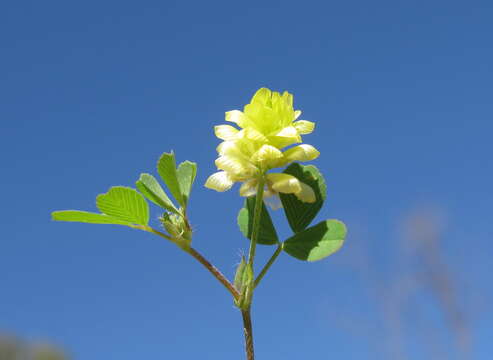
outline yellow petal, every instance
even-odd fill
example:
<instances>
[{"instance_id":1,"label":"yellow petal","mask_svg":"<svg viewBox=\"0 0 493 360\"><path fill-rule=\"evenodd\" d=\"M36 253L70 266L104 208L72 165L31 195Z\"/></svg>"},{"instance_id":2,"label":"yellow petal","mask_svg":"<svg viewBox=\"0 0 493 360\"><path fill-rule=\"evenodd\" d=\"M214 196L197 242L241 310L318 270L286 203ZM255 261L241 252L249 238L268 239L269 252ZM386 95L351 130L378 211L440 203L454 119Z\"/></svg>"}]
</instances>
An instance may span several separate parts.
<instances>
[{"instance_id":1,"label":"yellow petal","mask_svg":"<svg viewBox=\"0 0 493 360\"><path fill-rule=\"evenodd\" d=\"M295 127L299 134L303 135L305 134L309 134L313 131L315 127L315 123L313 122L308 121L304 120L294 121L293 126Z\"/></svg>"},{"instance_id":2,"label":"yellow petal","mask_svg":"<svg viewBox=\"0 0 493 360\"><path fill-rule=\"evenodd\" d=\"M279 161L283 159L283 153L275 147L270 145L262 145L258 151L254 153L251 160L255 163L259 163L269 168L277 167Z\"/></svg>"},{"instance_id":3,"label":"yellow petal","mask_svg":"<svg viewBox=\"0 0 493 360\"><path fill-rule=\"evenodd\" d=\"M211 175L207 180L205 184L205 187L215 190L219 192L223 192L229 189L230 189L233 184L233 182L227 173L223 171L219 172L217 172Z\"/></svg>"},{"instance_id":4,"label":"yellow petal","mask_svg":"<svg viewBox=\"0 0 493 360\"><path fill-rule=\"evenodd\" d=\"M260 132L253 128L249 127L241 131L242 134L238 136L241 136L247 139L255 141L262 143L267 143L268 139Z\"/></svg>"},{"instance_id":5,"label":"yellow petal","mask_svg":"<svg viewBox=\"0 0 493 360\"><path fill-rule=\"evenodd\" d=\"M312 203L316 201L316 197L314 192L312 188L306 184L300 182L301 190L300 192L295 193L295 195L300 201L308 203Z\"/></svg>"},{"instance_id":6,"label":"yellow petal","mask_svg":"<svg viewBox=\"0 0 493 360\"><path fill-rule=\"evenodd\" d=\"M229 125L220 125L214 127L214 131L217 138L224 140L232 140L236 139L237 135L239 132L239 130Z\"/></svg>"},{"instance_id":7,"label":"yellow petal","mask_svg":"<svg viewBox=\"0 0 493 360\"><path fill-rule=\"evenodd\" d=\"M244 113L238 110L233 110L225 113L225 119L226 121L235 123L239 126L243 128L248 122L248 120Z\"/></svg>"},{"instance_id":8,"label":"yellow petal","mask_svg":"<svg viewBox=\"0 0 493 360\"><path fill-rule=\"evenodd\" d=\"M257 172L257 168L248 162L242 159L229 156L221 156L216 159L215 163L218 169L226 171L232 179L237 180L245 178L249 178Z\"/></svg>"},{"instance_id":9,"label":"yellow petal","mask_svg":"<svg viewBox=\"0 0 493 360\"><path fill-rule=\"evenodd\" d=\"M310 161L316 159L320 154L318 150L312 146L307 144L302 144L289 149L282 154L284 154L284 158L286 162L299 161Z\"/></svg>"},{"instance_id":10,"label":"yellow petal","mask_svg":"<svg viewBox=\"0 0 493 360\"><path fill-rule=\"evenodd\" d=\"M256 103L267 104L270 100L271 95L271 91L269 89L265 88L260 88L253 96L251 100L251 103Z\"/></svg>"},{"instance_id":11,"label":"yellow petal","mask_svg":"<svg viewBox=\"0 0 493 360\"><path fill-rule=\"evenodd\" d=\"M278 192L287 193L294 193L292 194L298 193L302 191L300 181L294 176L282 173L271 173L267 175L267 179L271 182L270 183L271 188Z\"/></svg>"},{"instance_id":12,"label":"yellow petal","mask_svg":"<svg viewBox=\"0 0 493 360\"><path fill-rule=\"evenodd\" d=\"M280 149L281 148L291 145L295 143L301 143L301 138L296 129L292 126L287 126L273 134L269 134L269 139L274 146Z\"/></svg>"},{"instance_id":13,"label":"yellow petal","mask_svg":"<svg viewBox=\"0 0 493 360\"><path fill-rule=\"evenodd\" d=\"M247 197L251 196L256 195L257 189L257 183L258 183L257 179L252 179L245 181L240 188L239 192L240 196Z\"/></svg>"},{"instance_id":14,"label":"yellow petal","mask_svg":"<svg viewBox=\"0 0 493 360\"><path fill-rule=\"evenodd\" d=\"M298 119L298 118L301 114L302 112L300 110L296 110L295 112L294 110L294 120Z\"/></svg>"}]
</instances>

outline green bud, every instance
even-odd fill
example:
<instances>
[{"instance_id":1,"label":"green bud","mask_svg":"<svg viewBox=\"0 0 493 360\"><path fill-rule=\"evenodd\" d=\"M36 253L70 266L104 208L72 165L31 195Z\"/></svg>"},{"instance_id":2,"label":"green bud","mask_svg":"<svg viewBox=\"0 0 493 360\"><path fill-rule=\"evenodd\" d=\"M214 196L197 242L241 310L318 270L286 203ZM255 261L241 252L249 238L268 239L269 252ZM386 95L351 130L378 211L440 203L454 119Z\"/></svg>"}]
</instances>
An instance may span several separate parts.
<instances>
[{"instance_id":1,"label":"green bud","mask_svg":"<svg viewBox=\"0 0 493 360\"><path fill-rule=\"evenodd\" d=\"M234 285L237 290L241 293L242 287L243 274L245 270L246 265L246 261L244 256L243 255L240 264L238 265L234 279Z\"/></svg>"},{"instance_id":2,"label":"green bud","mask_svg":"<svg viewBox=\"0 0 493 360\"><path fill-rule=\"evenodd\" d=\"M252 266L250 264L246 264L243 257L242 260L238 267L234 282L235 286L239 292L240 296L238 300L235 300L235 305L241 309L245 310L249 308L251 301L253 293L254 285L254 275Z\"/></svg>"},{"instance_id":3,"label":"green bud","mask_svg":"<svg viewBox=\"0 0 493 360\"><path fill-rule=\"evenodd\" d=\"M186 251L190 248L192 237L192 232L188 223L183 216L175 214L164 213L160 220L163 226L169 234L174 240L177 245Z\"/></svg>"}]
</instances>

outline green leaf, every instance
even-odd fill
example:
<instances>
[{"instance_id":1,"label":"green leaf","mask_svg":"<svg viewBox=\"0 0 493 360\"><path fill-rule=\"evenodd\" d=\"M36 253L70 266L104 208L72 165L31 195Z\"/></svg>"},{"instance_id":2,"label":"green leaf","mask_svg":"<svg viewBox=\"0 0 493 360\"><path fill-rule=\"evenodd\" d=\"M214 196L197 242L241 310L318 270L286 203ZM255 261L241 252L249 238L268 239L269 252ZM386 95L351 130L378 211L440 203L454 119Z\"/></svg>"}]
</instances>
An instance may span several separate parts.
<instances>
[{"instance_id":1,"label":"green leaf","mask_svg":"<svg viewBox=\"0 0 493 360\"><path fill-rule=\"evenodd\" d=\"M260 229L257 241L258 244L269 245L273 245L278 243L278 237L269 213L264 203L262 203L262 207L260 223ZM240 211L238 215L238 224L241 231L245 237L251 239L253 225L253 221L256 198L256 196L246 198L244 206Z\"/></svg>"},{"instance_id":2,"label":"green leaf","mask_svg":"<svg viewBox=\"0 0 493 360\"><path fill-rule=\"evenodd\" d=\"M73 210L67 210L63 211L58 211L52 212L52 220L58 221L77 222L87 223L102 224L110 224L127 225L131 225L131 223L126 221L121 220L104 214L100 214L89 212Z\"/></svg>"},{"instance_id":3,"label":"green leaf","mask_svg":"<svg viewBox=\"0 0 493 360\"><path fill-rule=\"evenodd\" d=\"M171 212L178 214L178 211L174 205L160 185L154 176L145 173L140 175L140 177L136 184L137 189L148 199L157 205Z\"/></svg>"},{"instance_id":4,"label":"green leaf","mask_svg":"<svg viewBox=\"0 0 493 360\"><path fill-rule=\"evenodd\" d=\"M187 160L187 161L181 163L178 167L177 172L177 176L184 204L183 203L184 207L187 204L196 175L197 169L197 164Z\"/></svg>"},{"instance_id":5,"label":"green leaf","mask_svg":"<svg viewBox=\"0 0 493 360\"><path fill-rule=\"evenodd\" d=\"M159 159L157 166L157 170L162 179L165 183L173 196L180 205L184 206L184 203L181 191L179 182L177 177L175 156L173 152L169 153L163 153Z\"/></svg>"},{"instance_id":6,"label":"green leaf","mask_svg":"<svg viewBox=\"0 0 493 360\"><path fill-rule=\"evenodd\" d=\"M334 253L341 248L345 239L347 231L346 226L340 220L328 220L320 222L316 225L294 235L285 241L283 245L283 250L295 258L306 261L315 261L320 260Z\"/></svg>"},{"instance_id":7,"label":"green leaf","mask_svg":"<svg viewBox=\"0 0 493 360\"><path fill-rule=\"evenodd\" d=\"M292 230L296 233L305 229L315 217L321 208L326 197L326 186L325 181L319 170L315 166L311 165L306 166L296 163L294 163L284 170L284 173L292 175L311 187L315 193L316 197L316 201L313 203L306 203L299 200L295 195L280 193L280 196L287 219Z\"/></svg>"},{"instance_id":8,"label":"green leaf","mask_svg":"<svg viewBox=\"0 0 493 360\"><path fill-rule=\"evenodd\" d=\"M117 186L118 187L113 187L105 194L98 195L96 199L96 204L99 210L103 213L121 220L136 224L147 225L149 220L149 207L143 196L135 190L127 187Z\"/></svg>"}]
</instances>

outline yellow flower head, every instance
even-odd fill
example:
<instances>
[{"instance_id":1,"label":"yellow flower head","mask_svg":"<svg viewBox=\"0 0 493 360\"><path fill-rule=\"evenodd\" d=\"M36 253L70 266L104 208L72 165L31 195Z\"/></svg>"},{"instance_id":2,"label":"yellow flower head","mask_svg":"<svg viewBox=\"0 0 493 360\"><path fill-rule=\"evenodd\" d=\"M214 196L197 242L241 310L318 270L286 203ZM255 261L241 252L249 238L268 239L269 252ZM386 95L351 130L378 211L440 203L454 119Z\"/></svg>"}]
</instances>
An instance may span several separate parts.
<instances>
[{"instance_id":1,"label":"yellow flower head","mask_svg":"<svg viewBox=\"0 0 493 360\"><path fill-rule=\"evenodd\" d=\"M219 155L215 162L218 169L223 170L210 176L206 182L205 186L218 191L226 191L236 182L243 182L240 191L240 196L251 196L255 194L259 176L271 169L285 166L294 161L309 161L318 157L319 153L313 146L306 144L298 145L282 151L285 147L302 142L301 135L308 134L313 131L315 124L309 121L297 120L302 112L293 108L293 96L287 92L282 93L273 92L266 88L261 88L253 96L250 103L245 106L243 112L236 110L226 112L226 121L235 123L240 129L230 125L220 125L215 127L215 135L224 141L217 148ZM302 202L315 202L315 196L313 190L293 176L281 173L267 173L266 178L266 189L264 196L272 196L279 192L295 194Z\"/></svg>"}]
</instances>

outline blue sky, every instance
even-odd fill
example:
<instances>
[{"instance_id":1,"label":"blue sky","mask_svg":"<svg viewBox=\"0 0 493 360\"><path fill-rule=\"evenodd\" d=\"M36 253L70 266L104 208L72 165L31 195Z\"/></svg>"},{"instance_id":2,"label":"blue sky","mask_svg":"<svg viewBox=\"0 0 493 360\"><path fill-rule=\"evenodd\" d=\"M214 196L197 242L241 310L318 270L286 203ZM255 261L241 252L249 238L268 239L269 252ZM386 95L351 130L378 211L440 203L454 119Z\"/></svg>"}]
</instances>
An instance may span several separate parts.
<instances>
[{"instance_id":1,"label":"blue sky","mask_svg":"<svg viewBox=\"0 0 493 360\"><path fill-rule=\"evenodd\" d=\"M49 212L60 209L95 210L94 197L114 185L133 185L141 172L152 172L160 153L174 149L180 162L187 159L198 162L199 170L189 211L196 230L194 245L230 277L246 244L236 227L235 217L242 203L235 189L222 195L201 186L214 170L216 139L212 127L224 122L224 111L241 108L260 86L295 94L295 107L303 111L303 118L317 123L316 132L303 138L322 152L316 163L328 182L328 201L318 217L343 219L350 231L345 248L322 262L306 264L282 255L255 295L254 323L258 358L296 358L383 359L375 344L384 330L354 269L348 266L359 249L367 249L382 282L392 279L401 220L414 208L437 207L445 214L442 244L443 256L457 282L465 311L470 315L473 359L489 359L492 319L491 308L491 210L493 170L491 135L493 131L493 49L491 45L493 6L490 1L313 1L189 2L167 1L83 1L16 1L1 5L0 159L2 164L2 239L0 243L0 329L30 339L47 339L66 348L76 359L197 358L232 359L243 355L240 317L226 292L192 259L157 237L117 226L51 223ZM372 330L362 335L343 329L333 316L350 319ZM284 238L290 235L281 213L273 215ZM259 248L259 261L268 258L271 248ZM411 340L407 346L418 357L420 346ZM424 299L425 306L433 307L433 301ZM440 315L434 323L440 329Z\"/></svg>"}]
</instances>

